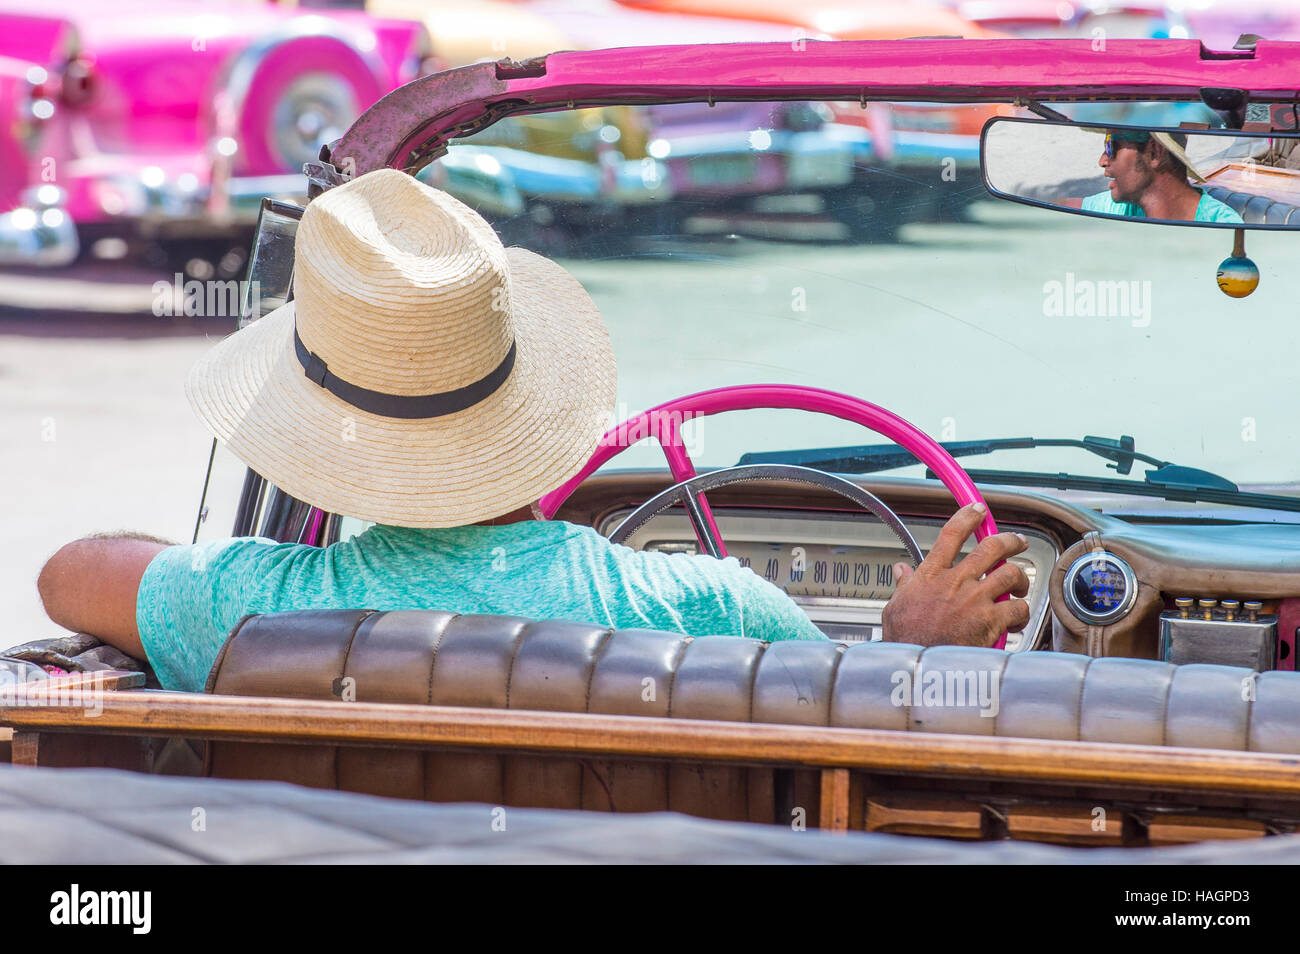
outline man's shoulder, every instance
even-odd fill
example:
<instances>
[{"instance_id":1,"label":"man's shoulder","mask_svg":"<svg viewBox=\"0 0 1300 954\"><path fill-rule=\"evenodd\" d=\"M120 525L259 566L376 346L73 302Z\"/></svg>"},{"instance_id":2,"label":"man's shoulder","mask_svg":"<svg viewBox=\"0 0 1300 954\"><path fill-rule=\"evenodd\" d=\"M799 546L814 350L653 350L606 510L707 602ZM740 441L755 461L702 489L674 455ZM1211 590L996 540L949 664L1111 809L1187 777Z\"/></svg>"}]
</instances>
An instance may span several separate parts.
<instances>
[{"instance_id":1,"label":"man's shoulder","mask_svg":"<svg viewBox=\"0 0 1300 954\"><path fill-rule=\"evenodd\" d=\"M643 582L678 590L673 597L680 600L688 593L746 599L753 597L755 591L763 589L765 581L733 556L720 559L695 552L667 552L655 550L635 550L609 541L591 531L599 541L595 546L604 548L624 576L633 573Z\"/></svg>"},{"instance_id":2,"label":"man's shoulder","mask_svg":"<svg viewBox=\"0 0 1300 954\"><path fill-rule=\"evenodd\" d=\"M160 552L154 560L158 562L188 562L210 566L219 560L229 560L267 552L273 549L282 551L298 548L299 544L284 544L269 538L261 537L226 537L221 538L171 546Z\"/></svg>"},{"instance_id":3,"label":"man's shoulder","mask_svg":"<svg viewBox=\"0 0 1300 954\"><path fill-rule=\"evenodd\" d=\"M1105 212L1114 214L1118 206L1111 197L1108 190L1085 197L1081 203L1081 208L1086 211Z\"/></svg>"},{"instance_id":4,"label":"man's shoulder","mask_svg":"<svg viewBox=\"0 0 1300 954\"><path fill-rule=\"evenodd\" d=\"M286 561L304 558L308 550L320 550L304 545L283 543L263 537L231 537L167 547L156 554L145 570L140 585L140 593L156 595L164 593L190 592L194 587L206 587L215 591L227 586L243 586L251 579L263 576Z\"/></svg>"},{"instance_id":5,"label":"man's shoulder","mask_svg":"<svg viewBox=\"0 0 1300 954\"><path fill-rule=\"evenodd\" d=\"M1198 203L1196 214L1196 221L1214 222L1243 223L1243 218L1239 213L1223 201L1212 196L1207 191L1202 191L1202 196Z\"/></svg>"},{"instance_id":6,"label":"man's shoulder","mask_svg":"<svg viewBox=\"0 0 1300 954\"><path fill-rule=\"evenodd\" d=\"M1114 201L1108 189L1094 195L1084 198L1081 203L1081 210L1125 217L1143 217L1143 213L1140 208L1131 203L1122 203Z\"/></svg>"}]
</instances>

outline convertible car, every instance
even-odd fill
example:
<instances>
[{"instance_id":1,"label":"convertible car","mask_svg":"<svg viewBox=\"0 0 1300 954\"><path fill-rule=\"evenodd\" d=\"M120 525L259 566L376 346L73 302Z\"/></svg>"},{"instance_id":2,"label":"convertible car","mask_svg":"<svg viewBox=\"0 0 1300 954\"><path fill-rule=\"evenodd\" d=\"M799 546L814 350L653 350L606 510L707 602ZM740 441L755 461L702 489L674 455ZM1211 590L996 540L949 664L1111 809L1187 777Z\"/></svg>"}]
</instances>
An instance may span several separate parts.
<instances>
[{"instance_id":1,"label":"convertible car","mask_svg":"<svg viewBox=\"0 0 1300 954\"><path fill-rule=\"evenodd\" d=\"M201 694L147 689L148 666L106 651L89 633L10 649L0 715L16 765L118 767L226 778L265 779L407 799L616 812L661 811L796 827L1120 847L1285 836L1300 827L1300 678L1294 670L1300 617L1300 512L1288 256L1293 255L1296 134L1270 127L1270 107L1294 101L1300 44L1257 41L1235 51L1207 50L1198 40L1115 40L1100 57L1086 40L917 40L628 48L479 64L420 78L381 100L307 168L310 198L374 168L415 173L503 117L604 105L651 110L666 102L980 103L1024 106L1028 117L993 117L982 131L980 201L966 223L909 223L898 247L823 244L826 221L784 241L658 238L618 259L619 295L609 289L609 262L569 262L607 314L620 367L622 413L584 469L541 501L548 515L592 527L629 546L734 559L783 588L829 638L772 643L695 633L613 630L597 621L458 615L456 609L380 612L361 606L246 617L232 630ZM982 499L989 513L976 538L1007 528L1024 535L1030 623L989 647L904 645L880 638L897 561L920 561L955 508ZM356 521L294 500L250 471L238 501L201 501L198 535L250 535L327 546L362 529ZM1100 97L1206 106L1221 128L1092 127L1063 118L1056 106ZM248 322L291 294L295 207L265 202L249 276L267 290ZM1160 197L1131 186L1123 171L1141 155L1166 178ZM958 460L997 455L999 469L964 469Z\"/></svg>"}]
</instances>

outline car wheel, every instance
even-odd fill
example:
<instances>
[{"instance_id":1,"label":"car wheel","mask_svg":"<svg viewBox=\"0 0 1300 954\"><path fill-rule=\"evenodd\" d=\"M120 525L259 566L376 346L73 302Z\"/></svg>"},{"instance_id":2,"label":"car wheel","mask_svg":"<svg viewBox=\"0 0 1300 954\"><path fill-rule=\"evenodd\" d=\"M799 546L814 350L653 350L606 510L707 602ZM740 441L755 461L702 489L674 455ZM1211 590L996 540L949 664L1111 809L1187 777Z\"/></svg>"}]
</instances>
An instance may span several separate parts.
<instances>
[{"instance_id":1,"label":"car wheel","mask_svg":"<svg viewBox=\"0 0 1300 954\"><path fill-rule=\"evenodd\" d=\"M891 197L886 197L877 192L874 196L863 181L827 193L824 197L827 214L846 228L848 239L855 242L892 242L897 240L904 217L900 204Z\"/></svg>"},{"instance_id":2,"label":"car wheel","mask_svg":"<svg viewBox=\"0 0 1300 954\"><path fill-rule=\"evenodd\" d=\"M676 237L684 234L687 219L698 210L684 201L665 200L641 206L631 207L626 210L626 226L633 235L644 237Z\"/></svg>"},{"instance_id":3,"label":"car wheel","mask_svg":"<svg viewBox=\"0 0 1300 954\"><path fill-rule=\"evenodd\" d=\"M303 163L317 158L322 145L340 137L363 110L376 101L384 91L371 71L355 52L336 40L320 38L283 45L272 51L258 66L243 103L240 121L240 155L237 167L243 175L253 175L300 171Z\"/></svg>"}]
</instances>

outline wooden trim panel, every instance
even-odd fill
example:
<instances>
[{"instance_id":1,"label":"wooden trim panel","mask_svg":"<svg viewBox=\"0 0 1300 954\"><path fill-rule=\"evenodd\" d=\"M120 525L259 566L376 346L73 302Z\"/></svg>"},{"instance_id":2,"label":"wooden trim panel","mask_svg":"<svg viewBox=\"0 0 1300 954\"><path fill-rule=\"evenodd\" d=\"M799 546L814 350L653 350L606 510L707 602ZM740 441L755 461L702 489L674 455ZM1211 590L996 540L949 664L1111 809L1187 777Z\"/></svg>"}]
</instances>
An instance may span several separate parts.
<instances>
[{"instance_id":1,"label":"wooden trim panel","mask_svg":"<svg viewBox=\"0 0 1300 954\"><path fill-rule=\"evenodd\" d=\"M1081 742L528 711L437 707L131 691L100 696L68 694L58 706L0 706L0 724L31 732L66 731L88 734L163 736L254 741L434 748L480 748L612 758L660 759L855 770L878 773L1145 789L1300 800L1300 756L1125 744ZM832 807L840 812L842 776L834 776Z\"/></svg>"}]
</instances>

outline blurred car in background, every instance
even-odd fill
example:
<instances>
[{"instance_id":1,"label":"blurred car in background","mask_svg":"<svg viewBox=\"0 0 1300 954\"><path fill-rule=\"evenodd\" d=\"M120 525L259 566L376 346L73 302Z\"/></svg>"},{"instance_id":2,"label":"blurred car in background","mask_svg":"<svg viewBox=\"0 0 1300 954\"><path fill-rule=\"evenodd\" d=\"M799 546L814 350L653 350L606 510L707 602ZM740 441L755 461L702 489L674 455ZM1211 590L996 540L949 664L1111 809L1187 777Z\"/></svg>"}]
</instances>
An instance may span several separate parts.
<instances>
[{"instance_id":1,"label":"blurred car in background","mask_svg":"<svg viewBox=\"0 0 1300 954\"><path fill-rule=\"evenodd\" d=\"M819 130L828 120L804 104L706 106L687 104L650 107L603 107L504 119L474 137L472 144L452 144L447 155L446 187L456 193L458 176L488 169L516 189L525 204L520 213L475 203L475 207L511 238L523 238L518 229L552 229L570 238L593 229L628 226L635 217L639 228L671 233L680 230L689 216L727 210L764 191L824 191L844 183L826 180L827 169L842 177L843 164L818 161L829 151L843 157L850 145ZM639 9L609 0L537 0L515 3L481 0L369 0L368 11L386 16L419 16L431 36L434 59L441 69L508 57L517 61L563 49L582 49L709 42L791 41L791 29L769 22Z\"/></svg>"},{"instance_id":2,"label":"blurred car in background","mask_svg":"<svg viewBox=\"0 0 1300 954\"><path fill-rule=\"evenodd\" d=\"M830 115L818 106L801 103L685 103L620 110L620 127L601 132L622 143L631 133L635 151L628 153L657 184L655 205L642 210L638 229L672 234L684 230L694 217L749 211L753 202L763 198L824 194L846 183L844 157L849 156L849 145L826 131ZM788 26L754 19L713 16L647 9L608 0L532 0L527 6L565 28L579 48L734 42L797 42Z\"/></svg>"},{"instance_id":3,"label":"blurred car in background","mask_svg":"<svg viewBox=\"0 0 1300 954\"><path fill-rule=\"evenodd\" d=\"M966 0L955 0L953 6L958 13L988 28L1019 37L1066 38L1188 38L1190 32L1180 4L1169 4L1155 0L1109 0L1094 2L1086 0Z\"/></svg>"},{"instance_id":4,"label":"blurred car in background","mask_svg":"<svg viewBox=\"0 0 1300 954\"><path fill-rule=\"evenodd\" d=\"M1065 38L1073 35L1073 20L1077 8L1071 3L1062 3L1057 0L949 0L948 5L961 16L987 29L1008 35L1024 38Z\"/></svg>"},{"instance_id":5,"label":"blurred car in background","mask_svg":"<svg viewBox=\"0 0 1300 954\"><path fill-rule=\"evenodd\" d=\"M1065 0L951 0L951 4L958 13L991 30L1026 38L1066 38L1083 39L1099 45L1113 39L1187 39L1197 35L1190 19L1191 5L1150 0ZM1145 123L1155 125L1178 125L1183 122L1204 123L1217 127L1223 125L1223 119L1206 105L1187 103L1165 103L1098 102L1063 104L1055 108L1068 117L1101 124ZM1201 9L1207 8L1211 0L1202 0ZM1221 48L1230 48L1235 37ZM1219 47L1213 41L1206 46Z\"/></svg>"},{"instance_id":6,"label":"blurred car in background","mask_svg":"<svg viewBox=\"0 0 1300 954\"><path fill-rule=\"evenodd\" d=\"M79 248L76 230L63 207L63 190L33 174L49 169L49 163L34 164L44 122L54 113L54 103L43 95L50 76L47 64L78 64L75 71L80 72L77 36L69 24L54 18L4 16L4 39L0 41L0 264L63 265L75 258ZM75 99L75 82L68 89Z\"/></svg>"},{"instance_id":7,"label":"blurred car in background","mask_svg":"<svg viewBox=\"0 0 1300 954\"><path fill-rule=\"evenodd\" d=\"M1198 39L1206 48L1219 51L1233 49L1244 36L1253 35L1274 41L1300 40L1300 0L1207 0L1159 2L1155 0L1077 0L948 0L955 11L987 28L1022 37L1102 39ZM1058 110L1071 117L1098 123L1173 125L1189 122L1223 126L1223 118L1205 105L1187 103L1121 103L1063 104ZM1300 110L1276 103L1269 112L1274 129L1300 128Z\"/></svg>"},{"instance_id":8,"label":"blurred car in background","mask_svg":"<svg viewBox=\"0 0 1300 954\"><path fill-rule=\"evenodd\" d=\"M1078 38L1197 38L1213 50L1231 49L1242 34L1254 34L1274 41L1300 39L1300 3L1295 0L1207 0L1159 2L1155 0L984 0L949 0L949 5L962 16L988 28L1020 37Z\"/></svg>"},{"instance_id":9,"label":"blurred car in background","mask_svg":"<svg viewBox=\"0 0 1300 954\"><path fill-rule=\"evenodd\" d=\"M380 96L420 75L428 55L428 39L418 22L379 19L357 10L310 11L258 2L216 3L199 0L126 0L104 5L55 0L20 2L0 5L0 107L6 111L0 130L0 197L5 215L0 230L0 263L64 265L83 251L114 259L138 250L183 265L200 278L219 272L234 275L243 267L242 250L262 197L302 193L301 167Z\"/></svg>"},{"instance_id":10,"label":"blurred car in background","mask_svg":"<svg viewBox=\"0 0 1300 954\"><path fill-rule=\"evenodd\" d=\"M785 26L788 37L832 37L840 39L879 39L891 33L896 37L944 36L960 36L970 29L970 21L953 11L925 0L811 0L805 3L794 0L617 0L625 6L687 15L755 20Z\"/></svg>"},{"instance_id":11,"label":"blurred car in background","mask_svg":"<svg viewBox=\"0 0 1300 954\"><path fill-rule=\"evenodd\" d=\"M441 162L423 168L418 178L451 192L485 216L511 240L526 240L538 229L575 232L618 223L628 207L657 201L665 195L666 185L656 164L643 162L645 142L629 109L596 108L503 119L474 138L473 144L453 144ZM420 22L430 39L431 62L438 71L502 58L521 61L560 50L587 47L547 11L534 9L531 4L484 0L367 0L366 9L372 15Z\"/></svg>"},{"instance_id":12,"label":"blurred car in background","mask_svg":"<svg viewBox=\"0 0 1300 954\"><path fill-rule=\"evenodd\" d=\"M1201 39L1207 46L1217 49L1231 49L1243 34L1253 34L1268 40L1283 41L1300 39L1300 3L1295 0L1210 0L1205 2L1188 5L1185 15L1192 35Z\"/></svg>"},{"instance_id":13,"label":"blurred car in background","mask_svg":"<svg viewBox=\"0 0 1300 954\"><path fill-rule=\"evenodd\" d=\"M902 222L962 217L970 203L986 196L979 175L979 135L985 120L1006 110L993 105L913 103L853 105L839 103L805 105L788 117L774 117L768 128L774 133L789 124L817 135L800 151L795 169L846 169L831 157L837 151L848 150L854 160L851 179L843 182L823 180L815 191L824 201L824 211L843 226L851 238L859 240L892 240ZM787 41L802 49L821 39L878 40L925 36L988 38L998 34L941 5L920 0L733 0L618 0L625 6L695 17L727 17L760 21L784 29ZM750 167L737 159L732 161L738 185Z\"/></svg>"}]
</instances>

